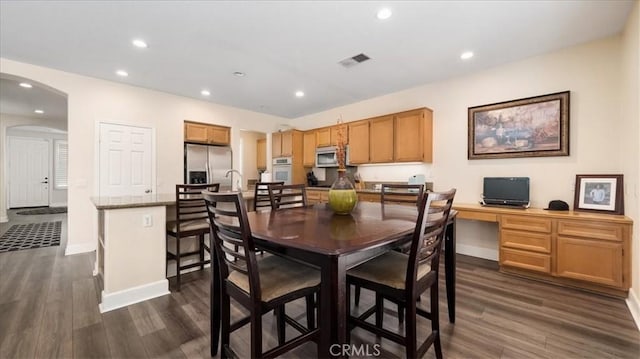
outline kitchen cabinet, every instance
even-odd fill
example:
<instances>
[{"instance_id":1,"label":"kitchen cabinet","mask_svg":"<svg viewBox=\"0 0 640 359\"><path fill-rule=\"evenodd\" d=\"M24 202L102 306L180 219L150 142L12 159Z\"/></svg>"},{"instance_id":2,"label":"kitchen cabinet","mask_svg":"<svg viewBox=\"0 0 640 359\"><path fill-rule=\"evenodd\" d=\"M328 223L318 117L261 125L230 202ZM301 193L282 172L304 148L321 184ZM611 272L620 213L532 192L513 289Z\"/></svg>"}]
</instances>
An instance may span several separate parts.
<instances>
[{"instance_id":1,"label":"kitchen cabinet","mask_svg":"<svg viewBox=\"0 0 640 359\"><path fill-rule=\"evenodd\" d=\"M497 223L500 243L499 262L501 271L567 286L576 287L622 297L627 297L627 293L632 281L631 270L631 258L632 220L626 216L568 211L548 211L534 208L524 209L485 207L475 204L454 204L459 220L470 219Z\"/></svg>"},{"instance_id":2,"label":"kitchen cabinet","mask_svg":"<svg viewBox=\"0 0 640 359\"><path fill-rule=\"evenodd\" d=\"M338 140L338 134L340 130L341 126L342 127L343 133L343 139L345 144L349 144L349 134L348 127L346 123L342 123L344 124L331 126L330 129L330 145L333 146L337 146Z\"/></svg>"},{"instance_id":3,"label":"kitchen cabinet","mask_svg":"<svg viewBox=\"0 0 640 359\"><path fill-rule=\"evenodd\" d=\"M221 145L225 145L226 146L230 144L230 129L229 127L186 121L184 123L184 141L190 143Z\"/></svg>"},{"instance_id":4,"label":"kitchen cabinet","mask_svg":"<svg viewBox=\"0 0 640 359\"><path fill-rule=\"evenodd\" d=\"M272 133L272 158L283 157L291 157L292 165L292 184L302 184L306 183L306 176L303 164L303 132L296 130L291 130L283 132L276 132Z\"/></svg>"},{"instance_id":5,"label":"kitchen cabinet","mask_svg":"<svg viewBox=\"0 0 640 359\"><path fill-rule=\"evenodd\" d=\"M307 200L308 204L327 203L328 201L328 190L316 190L308 189L306 190Z\"/></svg>"},{"instance_id":6,"label":"kitchen cabinet","mask_svg":"<svg viewBox=\"0 0 640 359\"><path fill-rule=\"evenodd\" d=\"M266 139L262 138L264 139L259 139L257 140L256 151L256 157L257 169L262 170L266 170L267 166L266 151Z\"/></svg>"},{"instance_id":7,"label":"kitchen cabinet","mask_svg":"<svg viewBox=\"0 0 640 359\"><path fill-rule=\"evenodd\" d=\"M562 277L593 282L616 287L623 286L625 281L623 260L625 259L624 247L625 231L623 226L595 221L583 222L563 220L558 222L557 253L557 275Z\"/></svg>"},{"instance_id":8,"label":"kitchen cabinet","mask_svg":"<svg viewBox=\"0 0 640 359\"><path fill-rule=\"evenodd\" d=\"M323 127L325 128L320 128L316 130L316 146L318 147L322 147L331 146L331 128L329 127Z\"/></svg>"},{"instance_id":9,"label":"kitchen cabinet","mask_svg":"<svg viewBox=\"0 0 640 359\"><path fill-rule=\"evenodd\" d=\"M552 220L549 218L542 218L523 216L507 215L503 215L501 219L500 236L500 264L513 267L550 274L551 272L551 238Z\"/></svg>"},{"instance_id":10,"label":"kitchen cabinet","mask_svg":"<svg viewBox=\"0 0 640 359\"><path fill-rule=\"evenodd\" d=\"M294 131L288 131L284 132L276 132L272 134L272 158L281 157L291 157L293 153L293 135Z\"/></svg>"},{"instance_id":11,"label":"kitchen cabinet","mask_svg":"<svg viewBox=\"0 0 640 359\"><path fill-rule=\"evenodd\" d=\"M311 167L315 166L316 141L316 131L307 131L303 133L303 165L306 167Z\"/></svg>"},{"instance_id":12,"label":"kitchen cabinet","mask_svg":"<svg viewBox=\"0 0 640 359\"><path fill-rule=\"evenodd\" d=\"M386 163L393 162L394 158L394 115L387 115L379 117L370 120L370 144L369 163Z\"/></svg>"},{"instance_id":13,"label":"kitchen cabinet","mask_svg":"<svg viewBox=\"0 0 640 359\"><path fill-rule=\"evenodd\" d=\"M369 163L370 145L370 132L369 128L370 122L366 120L354 122L348 124L348 131L350 135L349 152L349 156L350 164L355 165Z\"/></svg>"},{"instance_id":14,"label":"kitchen cabinet","mask_svg":"<svg viewBox=\"0 0 640 359\"><path fill-rule=\"evenodd\" d=\"M413 161L432 162L432 111L425 109L419 109L395 114L394 142L394 161L399 162L409 162Z\"/></svg>"}]
</instances>

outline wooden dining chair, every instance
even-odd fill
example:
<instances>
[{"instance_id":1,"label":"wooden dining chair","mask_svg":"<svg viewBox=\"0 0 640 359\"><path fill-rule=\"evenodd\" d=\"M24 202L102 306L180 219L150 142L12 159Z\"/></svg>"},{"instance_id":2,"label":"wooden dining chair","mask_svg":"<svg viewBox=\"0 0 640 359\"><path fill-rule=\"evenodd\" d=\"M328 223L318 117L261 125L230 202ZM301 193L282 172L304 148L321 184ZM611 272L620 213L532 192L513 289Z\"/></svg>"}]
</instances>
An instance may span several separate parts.
<instances>
[{"instance_id":1,"label":"wooden dining chair","mask_svg":"<svg viewBox=\"0 0 640 359\"><path fill-rule=\"evenodd\" d=\"M419 205L421 199L424 193L424 184L381 184L381 203L409 203Z\"/></svg>"},{"instance_id":2,"label":"wooden dining chair","mask_svg":"<svg viewBox=\"0 0 640 359\"><path fill-rule=\"evenodd\" d=\"M298 207L303 207L307 205L306 186L303 184L296 184L294 185L274 185L268 186L268 189L272 208L276 210Z\"/></svg>"},{"instance_id":3,"label":"wooden dining chair","mask_svg":"<svg viewBox=\"0 0 640 359\"><path fill-rule=\"evenodd\" d=\"M420 203L421 198L424 194L424 184L388 184L383 183L381 186L381 203L405 204L403 203L413 204L417 207ZM361 288L357 285L355 288L355 297L354 299L356 307L359 303L361 294ZM400 323L403 323L404 317L402 307L398 307L398 319ZM404 253L408 253L410 249L410 245L405 245L397 249L397 250Z\"/></svg>"},{"instance_id":4,"label":"wooden dining chair","mask_svg":"<svg viewBox=\"0 0 640 359\"><path fill-rule=\"evenodd\" d=\"M315 324L315 306L313 300L320 287L320 272L314 268L274 255L257 258L255 252L255 247L247 216L246 208L241 193L222 194L205 192L204 196L211 225L212 243L219 268L221 283L221 339L222 357L237 356L230 346L230 333L249 323L251 324L250 358L276 357L308 341L318 341L319 331ZM263 352L262 343L262 315L272 310L276 311L278 346ZM303 297L307 303L307 328L286 315L285 304ZM249 311L249 316L231 324L230 312L230 297ZM287 323L302 334L286 342L285 328Z\"/></svg>"},{"instance_id":5,"label":"wooden dining chair","mask_svg":"<svg viewBox=\"0 0 640 359\"><path fill-rule=\"evenodd\" d=\"M357 317L349 315L349 323L363 328L385 338L405 346L407 358L421 358L433 343L437 359L442 357L439 324L439 304L438 285L439 261L443 239L456 189L440 193L429 192L421 200L416 226L411 241L411 249L409 254L391 251L357 266L347 272L347 283L357 285L376 292L376 302L374 306ZM387 299L406 308L405 337L383 328L384 299ZM417 314L431 320L431 332L418 347L416 343L417 337L416 332ZM430 290L430 312L416 307L417 298L428 289ZM375 313L375 324L365 321ZM347 303L349 303L349 291L347 291Z\"/></svg>"},{"instance_id":6,"label":"wooden dining chair","mask_svg":"<svg viewBox=\"0 0 640 359\"><path fill-rule=\"evenodd\" d=\"M284 180L279 182L260 182L256 183L254 191L254 204L253 209L254 211L263 210L271 210L272 206L269 194L268 187L272 185L284 185Z\"/></svg>"},{"instance_id":7,"label":"wooden dining chair","mask_svg":"<svg viewBox=\"0 0 640 359\"><path fill-rule=\"evenodd\" d=\"M166 255L167 265L170 260L176 261L176 290L180 292L181 282L181 271L200 266L200 270L204 269L204 265L210 263L209 259L205 259L205 251L209 252L209 256L211 256L210 248L205 243L204 238L209 232L208 215L206 209L204 200L201 193L205 190L218 193L220 186L219 182L212 184L180 184L176 185L176 220L166 222ZM191 237L195 237L199 240L197 249L186 252L181 252L181 246L185 239ZM185 265L181 265L183 258L189 257L199 255L198 261ZM174 237L176 240L176 249L174 253L169 250L169 237Z\"/></svg>"}]
</instances>

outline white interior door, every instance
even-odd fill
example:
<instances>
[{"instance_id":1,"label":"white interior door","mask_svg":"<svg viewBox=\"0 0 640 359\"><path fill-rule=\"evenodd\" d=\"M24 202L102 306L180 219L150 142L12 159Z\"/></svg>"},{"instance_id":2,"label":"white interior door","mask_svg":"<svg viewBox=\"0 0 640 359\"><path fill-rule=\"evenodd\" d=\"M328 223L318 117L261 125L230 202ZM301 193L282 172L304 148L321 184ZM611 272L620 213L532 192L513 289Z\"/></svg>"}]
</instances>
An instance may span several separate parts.
<instances>
[{"instance_id":1,"label":"white interior door","mask_svg":"<svg viewBox=\"0 0 640 359\"><path fill-rule=\"evenodd\" d=\"M152 161L153 157L152 152L152 130L148 128L102 123L100 124L99 139L100 143L99 150L99 196L117 196L150 194L152 190Z\"/></svg>"},{"instance_id":2,"label":"white interior door","mask_svg":"<svg viewBox=\"0 0 640 359\"><path fill-rule=\"evenodd\" d=\"M30 138L9 137L8 143L9 161L8 165L9 167L9 208L49 206L49 170L50 166L49 143L46 139Z\"/></svg>"}]
</instances>

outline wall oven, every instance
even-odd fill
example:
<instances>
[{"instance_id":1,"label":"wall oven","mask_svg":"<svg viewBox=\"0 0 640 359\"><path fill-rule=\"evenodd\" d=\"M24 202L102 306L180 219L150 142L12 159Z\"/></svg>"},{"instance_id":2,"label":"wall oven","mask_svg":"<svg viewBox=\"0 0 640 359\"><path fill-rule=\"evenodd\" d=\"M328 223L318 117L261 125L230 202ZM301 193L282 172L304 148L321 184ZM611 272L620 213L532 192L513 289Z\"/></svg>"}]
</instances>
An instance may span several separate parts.
<instances>
[{"instance_id":1,"label":"wall oven","mask_svg":"<svg viewBox=\"0 0 640 359\"><path fill-rule=\"evenodd\" d=\"M316 149L315 167L321 168L326 167L338 167L337 150L337 146L331 146L329 147L321 147ZM347 145L345 148L345 165L348 166L349 164L349 149Z\"/></svg>"},{"instance_id":2,"label":"wall oven","mask_svg":"<svg viewBox=\"0 0 640 359\"><path fill-rule=\"evenodd\" d=\"M272 173L273 173L272 177L272 181L277 182L284 181L285 185L289 185L292 184L292 161L291 157L282 157L273 159Z\"/></svg>"}]
</instances>

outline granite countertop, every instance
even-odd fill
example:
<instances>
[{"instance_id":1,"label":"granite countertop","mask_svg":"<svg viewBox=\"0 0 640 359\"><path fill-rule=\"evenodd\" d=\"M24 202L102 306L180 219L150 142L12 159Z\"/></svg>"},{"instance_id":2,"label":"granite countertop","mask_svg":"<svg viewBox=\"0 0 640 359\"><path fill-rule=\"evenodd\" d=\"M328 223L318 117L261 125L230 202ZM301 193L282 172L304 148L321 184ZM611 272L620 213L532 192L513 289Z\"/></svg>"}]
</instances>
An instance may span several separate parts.
<instances>
[{"instance_id":1,"label":"granite countertop","mask_svg":"<svg viewBox=\"0 0 640 359\"><path fill-rule=\"evenodd\" d=\"M174 193L162 193L158 194L154 194L135 196L122 196L100 197L91 197L90 199L98 210L135 208L159 206L170 206L175 205L176 199ZM254 200L254 191L243 191L242 193L244 200Z\"/></svg>"}]
</instances>

